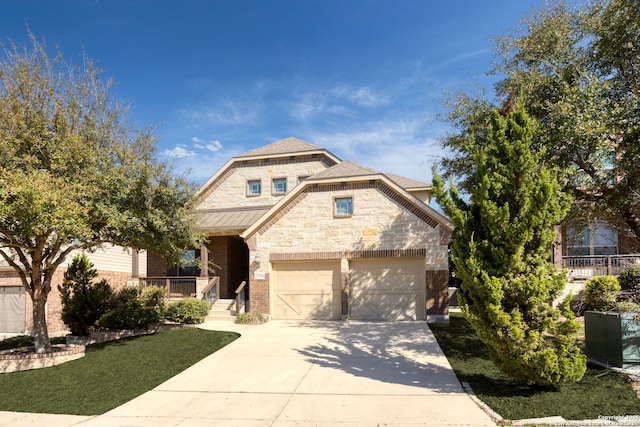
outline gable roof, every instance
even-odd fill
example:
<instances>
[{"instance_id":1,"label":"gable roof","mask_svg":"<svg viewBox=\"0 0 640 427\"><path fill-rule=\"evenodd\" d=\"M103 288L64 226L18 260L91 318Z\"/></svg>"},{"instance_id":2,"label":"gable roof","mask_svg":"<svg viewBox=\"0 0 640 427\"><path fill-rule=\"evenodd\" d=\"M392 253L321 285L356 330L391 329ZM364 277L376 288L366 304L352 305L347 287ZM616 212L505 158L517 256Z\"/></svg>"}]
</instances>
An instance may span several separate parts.
<instances>
[{"instance_id":1,"label":"gable roof","mask_svg":"<svg viewBox=\"0 0 640 427\"><path fill-rule=\"evenodd\" d=\"M303 181L271 208L261 217L241 234L242 238L247 239L259 230L261 226L269 221L307 188L317 185L324 185L332 183L371 181L378 181L387 187L389 191L397 196L394 200L404 200L402 204L425 214L430 220L448 230L453 230L453 223L447 218L431 207L412 195L404 188L384 174L349 161L345 161L314 175Z\"/></svg>"},{"instance_id":2,"label":"gable roof","mask_svg":"<svg viewBox=\"0 0 640 427\"><path fill-rule=\"evenodd\" d=\"M347 178L367 176L380 174L378 171L371 169L350 161L344 161L325 170L312 175L309 179L318 180L333 180L343 178Z\"/></svg>"},{"instance_id":3,"label":"gable roof","mask_svg":"<svg viewBox=\"0 0 640 427\"><path fill-rule=\"evenodd\" d=\"M196 191L196 197L201 197L220 177L236 163L254 160L270 159L297 156L321 155L328 159L330 163L340 163L342 160L325 149L293 137L289 137L274 142L265 146L254 149L233 157L229 160L206 182Z\"/></svg>"},{"instance_id":4,"label":"gable roof","mask_svg":"<svg viewBox=\"0 0 640 427\"><path fill-rule=\"evenodd\" d=\"M272 157L282 155L292 155L313 152L328 152L324 148L317 146L293 137L288 137L274 142L265 146L257 148L236 156L238 158Z\"/></svg>"},{"instance_id":5,"label":"gable roof","mask_svg":"<svg viewBox=\"0 0 640 427\"><path fill-rule=\"evenodd\" d=\"M426 190L430 190L432 185L416 180L415 180L397 175L396 174L386 173L385 175L400 186L405 189L410 190L420 190L418 189Z\"/></svg>"}]
</instances>

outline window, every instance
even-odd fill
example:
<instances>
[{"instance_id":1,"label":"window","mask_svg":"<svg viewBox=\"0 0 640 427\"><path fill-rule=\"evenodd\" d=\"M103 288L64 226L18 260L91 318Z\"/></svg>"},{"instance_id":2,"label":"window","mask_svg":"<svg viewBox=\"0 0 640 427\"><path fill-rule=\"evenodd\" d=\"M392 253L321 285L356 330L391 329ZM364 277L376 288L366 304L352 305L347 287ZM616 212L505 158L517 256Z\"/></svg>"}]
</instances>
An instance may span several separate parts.
<instances>
[{"instance_id":1,"label":"window","mask_svg":"<svg viewBox=\"0 0 640 427\"><path fill-rule=\"evenodd\" d=\"M261 193L261 181L259 180L249 180L251 181L247 181L247 196L259 196Z\"/></svg>"},{"instance_id":2,"label":"window","mask_svg":"<svg viewBox=\"0 0 640 427\"><path fill-rule=\"evenodd\" d=\"M600 255L613 255L617 254L617 233L615 229L605 222L598 222L588 225L576 225L568 227L567 232L567 256L573 256Z\"/></svg>"},{"instance_id":3,"label":"window","mask_svg":"<svg viewBox=\"0 0 640 427\"><path fill-rule=\"evenodd\" d=\"M196 257L200 256L200 251L193 249L187 249L189 250L182 251L182 255L180 255L180 262L178 265L178 276L196 276L200 274L200 270L196 264Z\"/></svg>"},{"instance_id":4,"label":"window","mask_svg":"<svg viewBox=\"0 0 640 427\"><path fill-rule=\"evenodd\" d=\"M282 194L286 193L287 189L287 182L286 178L276 178L278 179L273 179L273 186L272 193L275 194Z\"/></svg>"},{"instance_id":5,"label":"window","mask_svg":"<svg viewBox=\"0 0 640 427\"><path fill-rule=\"evenodd\" d=\"M304 181L309 178L309 175L300 175L302 176L298 176L298 183L300 183Z\"/></svg>"},{"instance_id":6,"label":"window","mask_svg":"<svg viewBox=\"0 0 640 427\"><path fill-rule=\"evenodd\" d=\"M351 216L353 213L353 205L351 197L345 197L341 198L335 198L334 201L335 210L334 216Z\"/></svg>"}]
</instances>

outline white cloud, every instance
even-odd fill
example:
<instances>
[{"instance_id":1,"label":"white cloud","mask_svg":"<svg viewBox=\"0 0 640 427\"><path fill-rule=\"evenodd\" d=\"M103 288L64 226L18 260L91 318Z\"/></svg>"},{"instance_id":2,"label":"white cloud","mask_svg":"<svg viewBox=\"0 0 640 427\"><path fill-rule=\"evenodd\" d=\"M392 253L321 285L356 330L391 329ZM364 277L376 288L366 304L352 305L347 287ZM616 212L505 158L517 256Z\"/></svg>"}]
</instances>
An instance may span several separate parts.
<instances>
[{"instance_id":1,"label":"white cloud","mask_svg":"<svg viewBox=\"0 0 640 427\"><path fill-rule=\"evenodd\" d=\"M430 136L422 120L400 120L382 120L366 124L358 128L352 128L348 130L312 132L306 136L310 141L326 148L344 160L349 160L385 173L392 173L402 176L426 182L432 180L431 169L432 164L439 161L444 153L436 141Z\"/></svg>"},{"instance_id":2,"label":"white cloud","mask_svg":"<svg viewBox=\"0 0 640 427\"><path fill-rule=\"evenodd\" d=\"M180 159L193 156L196 154L194 152L187 149L183 146L177 146L172 149L168 149L163 151L162 154L170 158L176 159Z\"/></svg>"},{"instance_id":3,"label":"white cloud","mask_svg":"<svg viewBox=\"0 0 640 427\"><path fill-rule=\"evenodd\" d=\"M222 144L217 140L212 140L214 141L210 141L206 146L206 150L207 149L212 152L215 152L221 149L222 148Z\"/></svg>"},{"instance_id":4,"label":"white cloud","mask_svg":"<svg viewBox=\"0 0 640 427\"><path fill-rule=\"evenodd\" d=\"M355 88L351 87L341 86L331 90L331 93L338 99L344 99L358 106L371 108L389 104L390 100L388 96L373 92L369 86Z\"/></svg>"}]
</instances>

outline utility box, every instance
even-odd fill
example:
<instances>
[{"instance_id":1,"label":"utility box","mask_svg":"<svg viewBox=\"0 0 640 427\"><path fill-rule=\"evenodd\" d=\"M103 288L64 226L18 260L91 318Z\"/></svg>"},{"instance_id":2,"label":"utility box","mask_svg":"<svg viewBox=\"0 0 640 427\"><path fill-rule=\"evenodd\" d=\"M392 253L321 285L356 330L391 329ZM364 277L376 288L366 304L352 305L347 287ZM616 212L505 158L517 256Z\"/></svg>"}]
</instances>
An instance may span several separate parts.
<instances>
[{"instance_id":1,"label":"utility box","mask_svg":"<svg viewBox=\"0 0 640 427\"><path fill-rule=\"evenodd\" d=\"M640 313L626 313L586 311L585 316L585 335L586 353L588 357L607 366L611 366L623 368L640 365Z\"/></svg>"}]
</instances>

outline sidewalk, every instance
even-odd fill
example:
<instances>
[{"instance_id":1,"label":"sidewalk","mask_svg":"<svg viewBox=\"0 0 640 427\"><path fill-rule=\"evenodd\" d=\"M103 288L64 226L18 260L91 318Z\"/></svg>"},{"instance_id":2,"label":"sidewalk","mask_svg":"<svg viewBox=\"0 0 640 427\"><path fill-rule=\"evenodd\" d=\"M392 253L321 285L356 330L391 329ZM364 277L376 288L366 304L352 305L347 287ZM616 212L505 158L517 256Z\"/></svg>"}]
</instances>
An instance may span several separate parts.
<instances>
[{"instance_id":1,"label":"sidewalk","mask_svg":"<svg viewBox=\"0 0 640 427\"><path fill-rule=\"evenodd\" d=\"M419 322L380 323L371 322L272 321L263 325L247 326L224 322L208 322L201 326L206 329L239 331L242 337L147 393L103 415L95 417L44 418L52 415L0 413L0 425L47 425L64 427L74 425L97 427L102 426L264 426L284 427L295 426L472 426L493 426L497 425L472 400L464 391L426 324ZM13 424L4 423L10 415L25 415Z\"/></svg>"}]
</instances>

